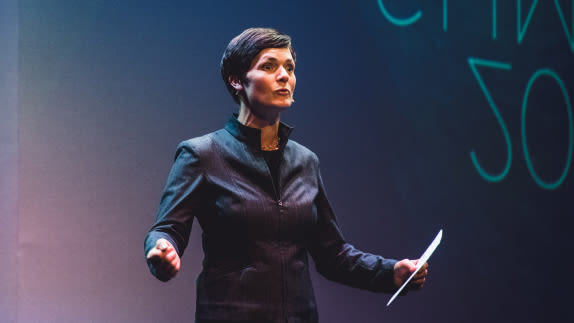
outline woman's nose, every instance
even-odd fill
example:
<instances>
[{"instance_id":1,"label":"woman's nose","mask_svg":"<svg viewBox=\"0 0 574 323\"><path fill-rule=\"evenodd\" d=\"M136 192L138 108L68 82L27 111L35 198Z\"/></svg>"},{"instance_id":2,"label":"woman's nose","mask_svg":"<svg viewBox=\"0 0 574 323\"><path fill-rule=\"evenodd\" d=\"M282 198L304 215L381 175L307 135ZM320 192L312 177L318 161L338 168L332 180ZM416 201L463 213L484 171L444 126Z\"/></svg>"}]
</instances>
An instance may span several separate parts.
<instances>
[{"instance_id":1,"label":"woman's nose","mask_svg":"<svg viewBox=\"0 0 574 323\"><path fill-rule=\"evenodd\" d=\"M289 77L289 73L287 71L284 67L280 67L278 72L277 79L279 81L287 81Z\"/></svg>"}]
</instances>

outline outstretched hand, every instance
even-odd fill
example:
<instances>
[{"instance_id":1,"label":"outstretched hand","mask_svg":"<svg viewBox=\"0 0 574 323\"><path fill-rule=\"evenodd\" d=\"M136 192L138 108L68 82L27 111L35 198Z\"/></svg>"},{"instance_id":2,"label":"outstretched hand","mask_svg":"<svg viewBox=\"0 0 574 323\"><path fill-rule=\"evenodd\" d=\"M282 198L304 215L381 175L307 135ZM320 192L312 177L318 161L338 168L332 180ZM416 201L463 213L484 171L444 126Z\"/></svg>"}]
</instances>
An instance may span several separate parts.
<instances>
[{"instance_id":1,"label":"outstretched hand","mask_svg":"<svg viewBox=\"0 0 574 323\"><path fill-rule=\"evenodd\" d=\"M172 244L166 239L161 238L156 241L155 246L147 253L146 258L150 265L150 269L157 278L162 281L168 281L176 275L180 268L181 263L180 258Z\"/></svg>"},{"instance_id":2,"label":"outstretched hand","mask_svg":"<svg viewBox=\"0 0 574 323\"><path fill-rule=\"evenodd\" d=\"M405 282L416 269L419 260L415 260L403 259L395 264L394 269L394 284L399 288ZM416 290L421 289L424 285L428 272L428 263L425 263L417 273L411 280L407 286L408 289L412 290Z\"/></svg>"}]
</instances>

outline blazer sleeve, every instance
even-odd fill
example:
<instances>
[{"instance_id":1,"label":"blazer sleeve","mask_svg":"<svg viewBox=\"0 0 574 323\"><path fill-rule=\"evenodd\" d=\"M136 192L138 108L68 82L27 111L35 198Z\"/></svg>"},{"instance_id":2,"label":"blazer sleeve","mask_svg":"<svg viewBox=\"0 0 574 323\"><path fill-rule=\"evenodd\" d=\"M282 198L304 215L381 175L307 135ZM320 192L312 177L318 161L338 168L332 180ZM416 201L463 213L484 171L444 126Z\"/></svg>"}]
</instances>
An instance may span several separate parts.
<instances>
[{"instance_id":1,"label":"blazer sleeve","mask_svg":"<svg viewBox=\"0 0 574 323\"><path fill-rule=\"evenodd\" d=\"M155 246L156 242L160 237L170 241L177 251L178 255L181 257L188 243L194 215L201 210L201 204L206 178L200 162L198 154L189 140L179 144L177 150L175 160L169 174L165 188L161 198L157 216L155 222L147 234L145 241L145 254Z\"/></svg>"},{"instance_id":2,"label":"blazer sleeve","mask_svg":"<svg viewBox=\"0 0 574 323\"><path fill-rule=\"evenodd\" d=\"M393 282L394 266L397 260L384 258L380 256L361 251L345 241L326 195L319 168L317 162L317 170L318 192L314 202L317 215L317 223L311 235L311 240L309 250L319 273L330 280L354 287L371 291L391 293L397 289Z\"/></svg>"}]
</instances>

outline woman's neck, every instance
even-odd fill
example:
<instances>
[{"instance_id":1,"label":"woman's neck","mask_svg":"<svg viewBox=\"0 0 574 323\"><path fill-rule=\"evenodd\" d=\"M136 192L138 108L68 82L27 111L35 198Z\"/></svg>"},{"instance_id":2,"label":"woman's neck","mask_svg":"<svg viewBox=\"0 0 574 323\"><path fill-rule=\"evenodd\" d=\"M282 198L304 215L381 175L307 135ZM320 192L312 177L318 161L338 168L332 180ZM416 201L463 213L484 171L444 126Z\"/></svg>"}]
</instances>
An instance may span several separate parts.
<instances>
[{"instance_id":1,"label":"woman's neck","mask_svg":"<svg viewBox=\"0 0 574 323\"><path fill-rule=\"evenodd\" d=\"M238 119L239 122L248 127L260 129L261 133L261 150L271 151L276 150L280 147L279 146L278 130L279 124L279 114L269 116L265 118L256 114L250 109L242 105L239 112Z\"/></svg>"}]
</instances>

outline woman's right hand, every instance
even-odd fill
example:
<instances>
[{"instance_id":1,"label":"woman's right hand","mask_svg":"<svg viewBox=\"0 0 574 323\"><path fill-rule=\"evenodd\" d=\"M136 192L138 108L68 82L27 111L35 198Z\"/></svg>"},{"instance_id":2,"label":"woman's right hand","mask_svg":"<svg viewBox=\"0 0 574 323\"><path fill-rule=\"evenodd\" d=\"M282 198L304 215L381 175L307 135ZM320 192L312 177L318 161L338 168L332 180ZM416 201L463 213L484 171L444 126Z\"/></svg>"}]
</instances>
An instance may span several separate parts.
<instances>
[{"instance_id":1,"label":"woman's right hand","mask_svg":"<svg viewBox=\"0 0 574 323\"><path fill-rule=\"evenodd\" d=\"M179 270L181 263L180 258L172 244L166 239L160 238L156 242L155 246L147 253L146 258L152 272L158 279L165 282L169 280L175 276Z\"/></svg>"}]
</instances>

